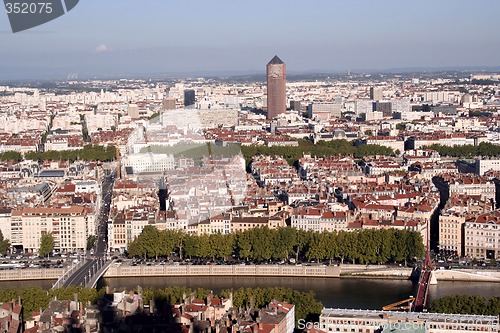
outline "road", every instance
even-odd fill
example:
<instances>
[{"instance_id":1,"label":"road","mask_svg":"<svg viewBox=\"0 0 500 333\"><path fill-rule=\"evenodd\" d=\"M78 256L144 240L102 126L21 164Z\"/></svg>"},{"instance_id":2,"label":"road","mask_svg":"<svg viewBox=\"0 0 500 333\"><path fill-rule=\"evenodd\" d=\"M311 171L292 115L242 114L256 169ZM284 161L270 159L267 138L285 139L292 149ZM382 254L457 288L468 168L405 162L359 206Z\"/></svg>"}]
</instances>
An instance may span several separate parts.
<instances>
[{"instance_id":1,"label":"road","mask_svg":"<svg viewBox=\"0 0 500 333\"><path fill-rule=\"evenodd\" d=\"M103 181L102 192L102 204L97 223L97 236L95 244L93 248L93 254L87 254L87 256L81 258L85 262L63 282L63 288L72 285L84 285L89 281L91 277L106 260L107 240L107 223L111 201L114 178L113 176L105 176Z\"/></svg>"}]
</instances>

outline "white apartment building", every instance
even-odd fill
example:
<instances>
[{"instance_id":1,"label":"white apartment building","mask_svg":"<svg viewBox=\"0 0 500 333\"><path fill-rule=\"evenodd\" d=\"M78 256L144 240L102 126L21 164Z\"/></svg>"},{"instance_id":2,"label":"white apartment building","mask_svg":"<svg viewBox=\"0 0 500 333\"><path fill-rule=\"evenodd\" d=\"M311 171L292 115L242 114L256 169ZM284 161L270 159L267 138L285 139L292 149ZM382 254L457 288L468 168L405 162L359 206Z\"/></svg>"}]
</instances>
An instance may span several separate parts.
<instances>
[{"instance_id":1,"label":"white apartment building","mask_svg":"<svg viewBox=\"0 0 500 333\"><path fill-rule=\"evenodd\" d=\"M208 234L208 235L217 233L224 234L229 234L231 231L231 214L223 213L201 222L198 225L198 235Z\"/></svg>"},{"instance_id":2,"label":"white apartment building","mask_svg":"<svg viewBox=\"0 0 500 333\"><path fill-rule=\"evenodd\" d=\"M54 238L54 251L85 251L86 247L86 241L90 231L87 230L88 218L84 207L76 206L68 206L60 208L27 208L19 210L13 210L11 214L11 244L15 247L21 247L24 252L31 252L35 253L39 251L41 236L45 233L52 233Z\"/></svg>"},{"instance_id":3,"label":"white apartment building","mask_svg":"<svg viewBox=\"0 0 500 333\"><path fill-rule=\"evenodd\" d=\"M324 102L322 103L313 103L308 106L307 110L309 118L313 119L326 121L332 118L340 118L342 114L342 104L334 103L330 103Z\"/></svg>"},{"instance_id":4,"label":"white apartment building","mask_svg":"<svg viewBox=\"0 0 500 333\"><path fill-rule=\"evenodd\" d=\"M443 213L439 218L439 248L440 250L456 252L458 255L462 256L462 227L465 223L465 219L464 215L460 214L447 213Z\"/></svg>"},{"instance_id":5,"label":"white apartment building","mask_svg":"<svg viewBox=\"0 0 500 333\"><path fill-rule=\"evenodd\" d=\"M476 159L475 164L476 169L476 173L479 175L483 175L487 172L491 170L492 171L500 171L500 159Z\"/></svg>"},{"instance_id":6,"label":"white apartment building","mask_svg":"<svg viewBox=\"0 0 500 333\"><path fill-rule=\"evenodd\" d=\"M91 113L85 116L85 120L87 128L89 134L96 132L100 129L103 130L110 130L117 125L117 119L118 119L116 114L108 113L99 113L95 114Z\"/></svg>"},{"instance_id":7,"label":"white apartment building","mask_svg":"<svg viewBox=\"0 0 500 333\"><path fill-rule=\"evenodd\" d=\"M432 333L485 332L497 332L500 328L497 316L468 315L456 314L448 314L390 311L347 309L340 309L324 308L320 316L319 323L309 323L309 329L313 327L324 332L364 332L368 333L389 332L423 332ZM299 328L301 328L301 322L299 321ZM302 325L307 325L303 321Z\"/></svg>"},{"instance_id":8,"label":"white apartment building","mask_svg":"<svg viewBox=\"0 0 500 333\"><path fill-rule=\"evenodd\" d=\"M390 136L388 137L378 136L376 137L371 137L366 140L367 145L368 144L372 144L385 146L391 148L395 151L399 150L400 152L404 152L404 142L403 138L399 137Z\"/></svg>"},{"instance_id":9,"label":"white apartment building","mask_svg":"<svg viewBox=\"0 0 500 333\"><path fill-rule=\"evenodd\" d=\"M45 150L48 151L60 151L67 150L69 149L68 142L68 138L66 137L55 137L51 138L48 138L47 142L45 144Z\"/></svg>"},{"instance_id":10,"label":"white apartment building","mask_svg":"<svg viewBox=\"0 0 500 333\"><path fill-rule=\"evenodd\" d=\"M471 196L479 196L483 199L488 199L495 200L495 185L493 181L474 181L469 179L465 179L462 181L458 181L449 184L450 192L450 197L454 194L459 194Z\"/></svg>"},{"instance_id":11,"label":"white apartment building","mask_svg":"<svg viewBox=\"0 0 500 333\"><path fill-rule=\"evenodd\" d=\"M464 255L470 258L482 259L486 260L493 259L500 260L500 221L498 218L498 210L495 214L486 214L466 221L464 227Z\"/></svg>"},{"instance_id":12,"label":"white apartment building","mask_svg":"<svg viewBox=\"0 0 500 333\"><path fill-rule=\"evenodd\" d=\"M197 129L216 128L220 126L229 127L238 125L238 109L222 109L212 108L210 109L184 109L168 110L163 112L160 117L160 121L163 127L174 126L180 129Z\"/></svg>"},{"instance_id":13,"label":"white apartment building","mask_svg":"<svg viewBox=\"0 0 500 333\"><path fill-rule=\"evenodd\" d=\"M144 153L138 153L136 154L130 154L122 159L122 164L126 169L127 167L132 168L134 173L149 172L160 172L168 170L173 170L175 167L175 160L173 155L164 154Z\"/></svg>"},{"instance_id":14,"label":"white apartment building","mask_svg":"<svg viewBox=\"0 0 500 333\"><path fill-rule=\"evenodd\" d=\"M0 231L1 231L4 238L5 239L11 239L11 209L0 209Z\"/></svg>"},{"instance_id":15,"label":"white apartment building","mask_svg":"<svg viewBox=\"0 0 500 333\"><path fill-rule=\"evenodd\" d=\"M317 232L322 232L326 231L329 232L341 230L346 230L348 222L346 212L330 212L332 211L321 212L320 210L311 208L298 211L291 216L291 227L303 230L311 230Z\"/></svg>"}]
</instances>

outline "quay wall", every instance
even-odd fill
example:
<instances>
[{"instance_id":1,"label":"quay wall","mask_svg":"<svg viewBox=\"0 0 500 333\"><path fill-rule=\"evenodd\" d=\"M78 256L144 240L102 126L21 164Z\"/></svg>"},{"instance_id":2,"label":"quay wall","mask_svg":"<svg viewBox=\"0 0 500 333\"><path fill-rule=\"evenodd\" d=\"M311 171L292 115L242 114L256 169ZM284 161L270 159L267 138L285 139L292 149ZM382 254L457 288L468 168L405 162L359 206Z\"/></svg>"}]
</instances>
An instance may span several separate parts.
<instances>
[{"instance_id":1,"label":"quay wall","mask_svg":"<svg viewBox=\"0 0 500 333\"><path fill-rule=\"evenodd\" d=\"M0 281L9 281L32 280L56 280L63 275L64 269L60 268L25 268L27 269L1 270L0 271Z\"/></svg>"},{"instance_id":2,"label":"quay wall","mask_svg":"<svg viewBox=\"0 0 500 333\"><path fill-rule=\"evenodd\" d=\"M301 277L338 278L340 275L340 267L336 266L296 266L274 265L199 265L187 265L173 266L169 265L161 266L138 266L120 265L112 264L104 275L105 278L120 277L153 276L282 276Z\"/></svg>"}]
</instances>

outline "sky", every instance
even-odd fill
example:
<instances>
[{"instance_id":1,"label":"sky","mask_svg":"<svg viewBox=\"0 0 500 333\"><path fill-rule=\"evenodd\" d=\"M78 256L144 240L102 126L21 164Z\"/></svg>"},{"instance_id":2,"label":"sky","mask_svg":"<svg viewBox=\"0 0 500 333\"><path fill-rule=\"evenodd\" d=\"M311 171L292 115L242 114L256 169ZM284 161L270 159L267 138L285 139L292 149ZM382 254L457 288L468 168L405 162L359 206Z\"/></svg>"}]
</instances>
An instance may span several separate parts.
<instances>
[{"instance_id":1,"label":"sky","mask_svg":"<svg viewBox=\"0 0 500 333\"><path fill-rule=\"evenodd\" d=\"M80 78L106 75L199 74L264 73L266 63L276 54L286 63L288 73L321 72L343 72L349 70L382 70L404 68L432 69L445 67L500 66L500 1L495 0L219 0L81 0L72 11L52 21L24 32L12 33L6 13L0 9L0 80L23 78L64 78L76 74Z\"/></svg>"}]
</instances>

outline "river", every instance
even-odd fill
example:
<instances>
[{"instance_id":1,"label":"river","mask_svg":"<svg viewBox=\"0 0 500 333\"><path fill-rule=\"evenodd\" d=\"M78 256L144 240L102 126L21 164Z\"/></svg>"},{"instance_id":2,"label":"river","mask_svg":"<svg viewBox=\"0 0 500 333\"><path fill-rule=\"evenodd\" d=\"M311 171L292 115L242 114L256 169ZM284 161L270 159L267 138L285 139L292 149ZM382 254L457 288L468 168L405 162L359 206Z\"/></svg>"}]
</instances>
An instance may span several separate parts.
<instances>
[{"instance_id":1,"label":"river","mask_svg":"<svg viewBox=\"0 0 500 333\"><path fill-rule=\"evenodd\" d=\"M99 287L107 285L111 288L121 288L132 289L138 285L155 287L184 286L194 289L200 287L212 290L216 293L223 289L244 287L248 288L281 286L295 289L304 292L313 291L325 307L372 309L379 309L383 306L407 298L411 295L416 296L417 285L407 280L352 278L299 278L277 277L140 277L136 278L116 278L100 279ZM461 294L470 294L488 297L495 296L500 296L500 284L494 283L461 282L443 281L437 285L430 287L430 300L448 295Z\"/></svg>"}]
</instances>

